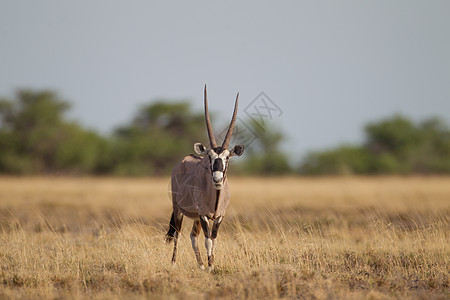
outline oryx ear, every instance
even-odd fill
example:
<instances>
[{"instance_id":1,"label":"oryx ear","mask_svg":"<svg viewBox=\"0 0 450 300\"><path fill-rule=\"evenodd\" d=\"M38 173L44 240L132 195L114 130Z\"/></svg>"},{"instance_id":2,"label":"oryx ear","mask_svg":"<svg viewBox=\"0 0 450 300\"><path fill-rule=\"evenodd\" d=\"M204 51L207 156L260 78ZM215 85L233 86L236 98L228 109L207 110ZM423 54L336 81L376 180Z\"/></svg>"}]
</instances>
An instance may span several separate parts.
<instances>
[{"instance_id":1,"label":"oryx ear","mask_svg":"<svg viewBox=\"0 0 450 300\"><path fill-rule=\"evenodd\" d=\"M206 153L206 148L200 143L195 143L194 146L194 150L196 154L201 155L205 155Z\"/></svg>"},{"instance_id":2,"label":"oryx ear","mask_svg":"<svg viewBox=\"0 0 450 300\"><path fill-rule=\"evenodd\" d=\"M230 156L241 156L243 154L244 150L244 145L236 145L232 150L230 154L232 155Z\"/></svg>"}]
</instances>

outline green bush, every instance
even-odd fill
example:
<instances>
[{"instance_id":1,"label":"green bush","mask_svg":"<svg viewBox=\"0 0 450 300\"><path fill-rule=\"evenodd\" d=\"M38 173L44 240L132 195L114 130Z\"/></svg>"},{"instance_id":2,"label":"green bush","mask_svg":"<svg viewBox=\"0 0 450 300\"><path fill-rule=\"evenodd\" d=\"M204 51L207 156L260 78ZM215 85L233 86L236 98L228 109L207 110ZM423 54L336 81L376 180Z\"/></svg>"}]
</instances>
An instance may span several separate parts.
<instances>
[{"instance_id":1,"label":"green bush","mask_svg":"<svg viewBox=\"0 0 450 300\"><path fill-rule=\"evenodd\" d=\"M324 174L409 174L414 173L425 174L429 173L438 174L450 174L450 131L448 127L442 120L435 118L430 119L418 124L414 123L403 116L397 115L379 122L368 124L365 129L366 141L362 146L342 146L332 150L313 152L308 154L299 167L299 172L303 174L317 175Z\"/></svg>"},{"instance_id":2,"label":"green bush","mask_svg":"<svg viewBox=\"0 0 450 300\"><path fill-rule=\"evenodd\" d=\"M59 173L95 173L104 154L104 147L106 140L95 133L84 129L74 122L67 121L64 116L69 107L68 102L62 100L53 92L49 91L35 92L28 90L19 90L13 100L5 99L0 100L0 172L14 174Z\"/></svg>"}]
</instances>

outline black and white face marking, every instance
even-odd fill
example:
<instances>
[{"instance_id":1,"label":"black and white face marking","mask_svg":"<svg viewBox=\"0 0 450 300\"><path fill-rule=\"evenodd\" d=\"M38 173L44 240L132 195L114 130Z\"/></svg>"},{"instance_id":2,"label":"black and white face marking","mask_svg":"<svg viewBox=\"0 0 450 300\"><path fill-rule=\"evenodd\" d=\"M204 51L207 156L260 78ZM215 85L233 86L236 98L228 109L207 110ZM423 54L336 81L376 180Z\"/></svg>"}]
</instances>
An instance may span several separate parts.
<instances>
[{"instance_id":1,"label":"black and white face marking","mask_svg":"<svg viewBox=\"0 0 450 300\"><path fill-rule=\"evenodd\" d=\"M209 149L207 153L209 157L211 165L212 178L214 186L216 190L221 190L223 187L223 182L226 172L228 165L230 154L229 150L220 148Z\"/></svg>"},{"instance_id":2,"label":"black and white face marking","mask_svg":"<svg viewBox=\"0 0 450 300\"><path fill-rule=\"evenodd\" d=\"M223 187L223 182L227 171L229 159L232 156L241 156L244 151L244 145L237 145L230 151L221 147L217 147L212 149L207 148L200 143L194 143L194 149L195 153L202 156L208 155L214 188L217 190L221 190Z\"/></svg>"}]
</instances>

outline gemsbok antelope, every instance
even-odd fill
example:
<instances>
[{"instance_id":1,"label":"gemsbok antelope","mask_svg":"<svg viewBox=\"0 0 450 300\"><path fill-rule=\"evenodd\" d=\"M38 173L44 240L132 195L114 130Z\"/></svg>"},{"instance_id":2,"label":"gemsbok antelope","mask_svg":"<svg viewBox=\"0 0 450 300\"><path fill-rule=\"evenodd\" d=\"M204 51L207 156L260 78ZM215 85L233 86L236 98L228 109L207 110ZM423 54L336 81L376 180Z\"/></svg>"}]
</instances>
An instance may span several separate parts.
<instances>
[{"instance_id":1,"label":"gemsbok antelope","mask_svg":"<svg viewBox=\"0 0 450 300\"><path fill-rule=\"evenodd\" d=\"M204 93L204 103L206 127L211 147L206 147L199 143L194 143L194 150L197 155L188 155L173 169L171 177L171 185L173 209L169 229L166 235L166 242L174 241L172 263L176 263L177 245L182 224L183 216L193 219L194 223L190 235L192 245L199 267L204 269L198 246L198 236L202 227L205 238L205 245L207 253L208 265L209 270L212 270L214 262L214 252L218 230L230 201L230 193L227 178L229 159L233 156L241 156L244 151L244 145L236 145L230 151L228 148L235 124L237 114L239 93L237 94L232 118L222 145L218 147L213 132L208 110L207 93L205 84ZM212 229L208 221L212 219Z\"/></svg>"}]
</instances>

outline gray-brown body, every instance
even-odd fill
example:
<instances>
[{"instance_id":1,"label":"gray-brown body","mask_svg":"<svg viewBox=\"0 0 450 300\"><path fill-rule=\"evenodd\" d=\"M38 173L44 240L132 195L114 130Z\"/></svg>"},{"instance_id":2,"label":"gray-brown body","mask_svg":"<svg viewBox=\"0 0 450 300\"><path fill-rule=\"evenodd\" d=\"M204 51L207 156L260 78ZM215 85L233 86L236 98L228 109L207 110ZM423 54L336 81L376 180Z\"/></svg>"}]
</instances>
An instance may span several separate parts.
<instances>
[{"instance_id":1,"label":"gray-brown body","mask_svg":"<svg viewBox=\"0 0 450 300\"><path fill-rule=\"evenodd\" d=\"M198 156L190 155L184 158L180 163L176 165L172 172L171 185L173 207L174 211L178 210L185 216L193 219L197 219L201 216L205 216L213 220L219 217L224 217L228 206L230 202L230 193L227 179L225 176L222 190L218 191L214 188L212 181L210 180L211 176L210 165L208 157L203 158Z\"/></svg>"}]
</instances>

